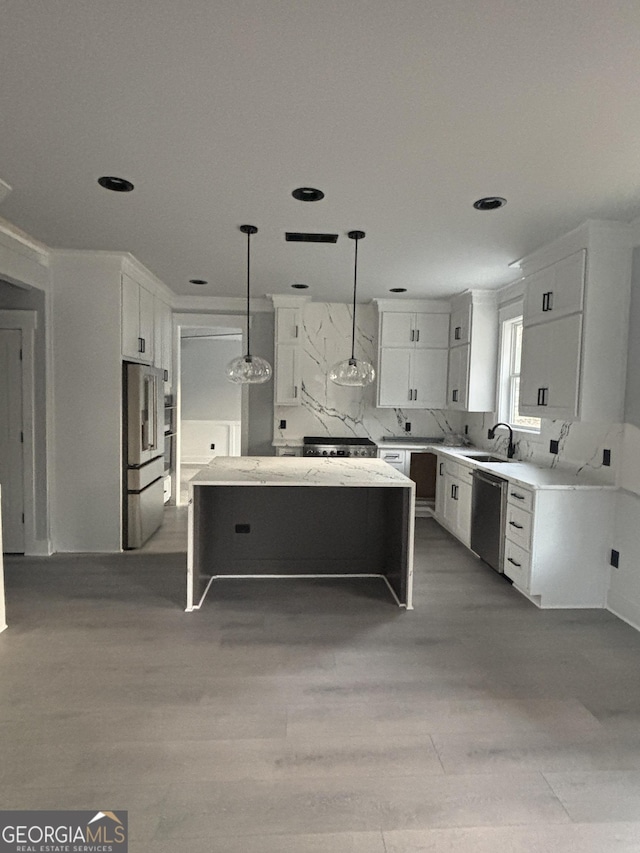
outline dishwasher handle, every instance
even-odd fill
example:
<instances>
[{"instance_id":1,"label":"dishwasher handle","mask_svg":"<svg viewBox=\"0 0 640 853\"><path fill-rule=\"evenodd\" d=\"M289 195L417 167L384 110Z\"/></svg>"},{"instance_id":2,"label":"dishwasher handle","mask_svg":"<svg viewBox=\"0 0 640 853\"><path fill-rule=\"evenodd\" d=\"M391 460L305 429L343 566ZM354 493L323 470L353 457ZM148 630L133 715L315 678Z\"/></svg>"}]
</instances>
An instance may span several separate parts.
<instances>
[{"instance_id":1,"label":"dishwasher handle","mask_svg":"<svg viewBox=\"0 0 640 853\"><path fill-rule=\"evenodd\" d=\"M492 474L477 470L473 471L473 479L480 480L492 486L502 488L506 485L508 481Z\"/></svg>"}]
</instances>

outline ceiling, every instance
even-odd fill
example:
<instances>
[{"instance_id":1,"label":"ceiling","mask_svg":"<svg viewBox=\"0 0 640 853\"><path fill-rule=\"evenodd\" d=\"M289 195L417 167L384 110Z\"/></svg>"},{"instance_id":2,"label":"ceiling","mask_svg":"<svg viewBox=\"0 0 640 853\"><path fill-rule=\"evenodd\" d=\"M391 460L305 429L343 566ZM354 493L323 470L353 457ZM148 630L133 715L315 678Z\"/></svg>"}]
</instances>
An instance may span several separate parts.
<instances>
[{"instance_id":1,"label":"ceiling","mask_svg":"<svg viewBox=\"0 0 640 853\"><path fill-rule=\"evenodd\" d=\"M247 222L260 228L252 241L252 293L295 293L290 284L307 283L313 300L350 301L354 246L345 233L360 228L368 235L359 246L359 298L388 297L391 286L408 288L400 298L450 295L470 287L495 288L517 277L508 264L591 217L629 221L640 215L640 4L637 0L169 0L60 0L50 3L3 0L0 33L0 175L13 189L0 206L0 215L51 247L129 251L178 293L236 297L244 294L246 238L237 228ZM285 243L285 230L339 233L336 245ZM111 193L96 184L103 174L127 178L136 186L132 193ZM507 198L506 208L491 212L474 211L472 201L493 194ZM326 197L318 203L296 202L290 192L300 186L321 188ZM209 280L205 287L188 284L191 277Z\"/></svg>"}]
</instances>

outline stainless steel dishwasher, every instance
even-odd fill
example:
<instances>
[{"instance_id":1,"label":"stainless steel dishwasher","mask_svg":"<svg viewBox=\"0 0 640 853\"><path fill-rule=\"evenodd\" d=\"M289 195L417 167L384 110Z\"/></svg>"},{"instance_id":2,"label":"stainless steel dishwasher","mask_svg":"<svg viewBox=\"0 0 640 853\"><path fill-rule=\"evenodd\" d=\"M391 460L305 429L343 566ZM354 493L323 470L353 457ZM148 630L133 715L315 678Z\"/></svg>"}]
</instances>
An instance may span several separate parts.
<instances>
[{"instance_id":1,"label":"stainless steel dishwasher","mask_svg":"<svg viewBox=\"0 0 640 853\"><path fill-rule=\"evenodd\" d=\"M472 511L470 547L479 557L498 572L503 574L503 558L505 513L508 481L482 470L474 470L473 475Z\"/></svg>"}]
</instances>

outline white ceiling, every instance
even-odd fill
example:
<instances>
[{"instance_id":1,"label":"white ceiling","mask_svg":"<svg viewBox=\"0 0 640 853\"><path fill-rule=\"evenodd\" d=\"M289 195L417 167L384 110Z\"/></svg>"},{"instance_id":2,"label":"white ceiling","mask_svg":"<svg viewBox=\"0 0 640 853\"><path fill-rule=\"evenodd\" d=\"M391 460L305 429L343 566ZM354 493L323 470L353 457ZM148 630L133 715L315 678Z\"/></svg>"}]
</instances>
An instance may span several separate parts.
<instances>
[{"instance_id":1,"label":"white ceiling","mask_svg":"<svg viewBox=\"0 0 640 853\"><path fill-rule=\"evenodd\" d=\"M293 293L292 282L308 283L314 300L349 301L354 247L345 232L362 228L368 236L359 246L359 297L386 297L390 287L406 286L408 298L447 295L471 287L496 287L516 277L506 265L589 218L632 219L640 215L640 0L172 0L56 0L50 3L3 0L0 21L0 176L14 188L0 208L0 214L46 244L56 247L130 251L178 293L224 296L244 295L246 237L237 230L242 222L259 226L252 244L252 293ZM336 245L285 244L284 230L325 231L341 234ZM136 185L132 194L108 193L95 182L100 175L124 176ZM507 197L505 209L476 213L471 202L487 194ZM327 196L316 204L294 201L290 191L299 186L319 187ZM206 288L188 284L195 277L210 280Z\"/></svg>"}]
</instances>

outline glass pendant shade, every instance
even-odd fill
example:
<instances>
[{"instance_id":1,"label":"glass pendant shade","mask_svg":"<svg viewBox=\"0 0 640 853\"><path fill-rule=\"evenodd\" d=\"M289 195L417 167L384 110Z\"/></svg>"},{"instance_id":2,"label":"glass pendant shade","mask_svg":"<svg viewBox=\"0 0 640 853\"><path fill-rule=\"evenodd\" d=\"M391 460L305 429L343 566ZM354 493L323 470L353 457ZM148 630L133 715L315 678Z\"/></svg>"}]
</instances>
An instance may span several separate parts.
<instances>
[{"instance_id":1,"label":"glass pendant shade","mask_svg":"<svg viewBox=\"0 0 640 853\"><path fill-rule=\"evenodd\" d=\"M329 379L338 385L356 387L363 387L372 383L375 378L375 371L372 365L367 361L350 358L334 364L329 373Z\"/></svg>"},{"instance_id":2,"label":"glass pendant shade","mask_svg":"<svg viewBox=\"0 0 640 853\"><path fill-rule=\"evenodd\" d=\"M347 236L355 241L352 329L351 357L333 365L329 373L329 379L337 385L353 387L363 387L372 383L375 378L375 371L372 365L366 360L355 359L356 300L357 276L358 248L358 241L366 236L364 231L350 231Z\"/></svg>"},{"instance_id":3,"label":"glass pendant shade","mask_svg":"<svg viewBox=\"0 0 640 853\"><path fill-rule=\"evenodd\" d=\"M272 372L272 368L268 361L258 356L245 355L233 359L227 366L226 371L226 375L229 381L238 384L260 384L266 382L271 378Z\"/></svg>"},{"instance_id":4,"label":"glass pendant shade","mask_svg":"<svg viewBox=\"0 0 640 853\"><path fill-rule=\"evenodd\" d=\"M257 227L252 225L241 225L239 230L247 235L247 289L246 304L247 326L247 350L245 355L233 359L227 366L225 372L228 380L236 384L260 384L268 381L272 375L272 368L269 362L261 357L251 354L250 345L250 241L251 235L257 233Z\"/></svg>"}]
</instances>

